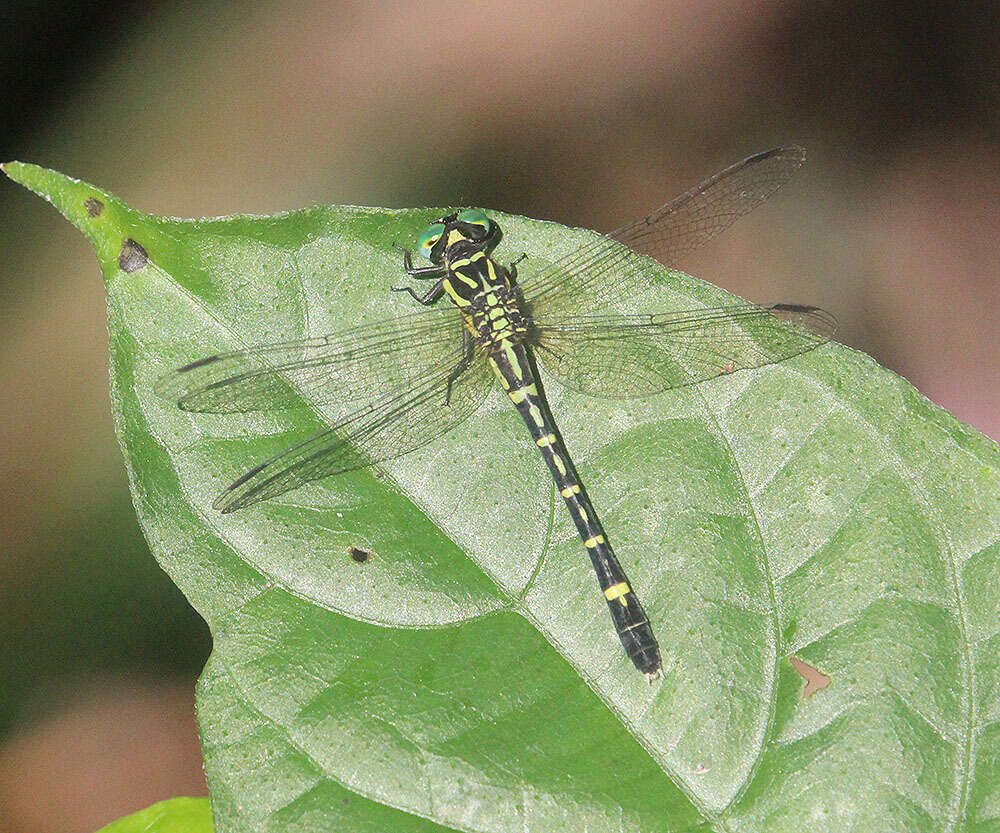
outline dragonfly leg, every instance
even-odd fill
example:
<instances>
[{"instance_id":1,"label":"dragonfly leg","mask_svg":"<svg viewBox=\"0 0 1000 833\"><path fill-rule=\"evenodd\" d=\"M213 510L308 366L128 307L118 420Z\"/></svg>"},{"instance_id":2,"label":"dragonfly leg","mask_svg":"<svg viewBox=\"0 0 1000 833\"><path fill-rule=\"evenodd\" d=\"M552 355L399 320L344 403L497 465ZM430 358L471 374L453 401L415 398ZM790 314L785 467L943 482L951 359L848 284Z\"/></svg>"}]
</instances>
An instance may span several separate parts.
<instances>
[{"instance_id":1,"label":"dragonfly leg","mask_svg":"<svg viewBox=\"0 0 1000 833\"><path fill-rule=\"evenodd\" d=\"M447 271L446 267L435 265L424 267L414 267L412 261L412 254L410 250L404 248L394 244L395 249L403 253L404 270L409 277L419 279L438 279L446 275Z\"/></svg>"},{"instance_id":2,"label":"dragonfly leg","mask_svg":"<svg viewBox=\"0 0 1000 833\"><path fill-rule=\"evenodd\" d=\"M516 276L516 268L519 263L525 260L528 256L526 252L522 252L520 256L510 263L507 270L511 273L512 278Z\"/></svg>"},{"instance_id":3,"label":"dragonfly leg","mask_svg":"<svg viewBox=\"0 0 1000 833\"><path fill-rule=\"evenodd\" d=\"M397 292L407 292L419 303L426 306L432 305L440 298L444 291L443 286L443 279L437 282L428 292L421 296L412 287L391 287L392 291Z\"/></svg>"},{"instance_id":4,"label":"dragonfly leg","mask_svg":"<svg viewBox=\"0 0 1000 833\"><path fill-rule=\"evenodd\" d=\"M534 346L543 351L551 355L557 360L561 362L564 358L564 356L554 350L549 346L541 342L537 342Z\"/></svg>"}]
</instances>

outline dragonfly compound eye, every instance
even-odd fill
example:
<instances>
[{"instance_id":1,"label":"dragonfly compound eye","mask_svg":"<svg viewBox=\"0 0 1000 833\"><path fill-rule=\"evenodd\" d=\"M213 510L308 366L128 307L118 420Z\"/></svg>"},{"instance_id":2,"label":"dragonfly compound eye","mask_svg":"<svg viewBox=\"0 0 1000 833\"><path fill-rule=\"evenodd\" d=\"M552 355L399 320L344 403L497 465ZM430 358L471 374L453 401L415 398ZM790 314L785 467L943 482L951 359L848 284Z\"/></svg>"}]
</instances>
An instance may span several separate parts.
<instances>
[{"instance_id":1,"label":"dragonfly compound eye","mask_svg":"<svg viewBox=\"0 0 1000 833\"><path fill-rule=\"evenodd\" d=\"M418 237L417 242L419 251L428 259L432 259L432 251L444 232L445 226L441 223L433 223L424 229Z\"/></svg>"},{"instance_id":2,"label":"dragonfly compound eye","mask_svg":"<svg viewBox=\"0 0 1000 833\"><path fill-rule=\"evenodd\" d=\"M483 211L478 209L467 209L458 213L456 219L467 227L466 231L471 239L478 240L482 240L487 237L491 229L492 222Z\"/></svg>"}]
</instances>

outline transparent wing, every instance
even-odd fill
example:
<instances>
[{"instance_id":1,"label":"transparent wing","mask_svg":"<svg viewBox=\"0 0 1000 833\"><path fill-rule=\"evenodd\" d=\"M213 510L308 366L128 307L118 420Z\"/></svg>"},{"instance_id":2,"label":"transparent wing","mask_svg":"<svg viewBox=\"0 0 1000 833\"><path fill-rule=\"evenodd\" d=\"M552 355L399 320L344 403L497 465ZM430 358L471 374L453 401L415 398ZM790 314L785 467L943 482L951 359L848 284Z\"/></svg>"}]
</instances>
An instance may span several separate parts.
<instances>
[{"instance_id":1,"label":"transparent wing","mask_svg":"<svg viewBox=\"0 0 1000 833\"><path fill-rule=\"evenodd\" d=\"M156 393L178 404L185 411L228 413L300 406L304 400L356 404L374 397L403 395L424 372L462 344L464 328L459 314L454 307L421 311L311 339L266 345L211 356L194 361L162 377L155 386Z\"/></svg>"},{"instance_id":2,"label":"transparent wing","mask_svg":"<svg viewBox=\"0 0 1000 833\"><path fill-rule=\"evenodd\" d=\"M762 202L789 179L805 158L802 148L788 145L756 154L723 170L645 217L585 245L524 280L522 293L536 315L557 315L563 311L593 311L606 308L626 293L645 285L658 273L657 266L639 255L646 255L667 264L707 242Z\"/></svg>"},{"instance_id":3,"label":"transparent wing","mask_svg":"<svg viewBox=\"0 0 1000 833\"><path fill-rule=\"evenodd\" d=\"M253 468L225 490L212 505L218 510L228 513L276 496L315 480L401 456L431 441L464 420L475 411L491 388L491 372L481 352L460 349L441 357L419 377L413 380L405 396L385 395L347 415L336 424Z\"/></svg>"},{"instance_id":4,"label":"transparent wing","mask_svg":"<svg viewBox=\"0 0 1000 833\"><path fill-rule=\"evenodd\" d=\"M584 315L535 324L536 356L546 370L571 389L604 398L624 399L649 395L745 369L765 366L804 353L830 340L837 327L832 315L816 307L785 304L763 307L747 303L715 308L705 308L653 315Z\"/></svg>"}]
</instances>

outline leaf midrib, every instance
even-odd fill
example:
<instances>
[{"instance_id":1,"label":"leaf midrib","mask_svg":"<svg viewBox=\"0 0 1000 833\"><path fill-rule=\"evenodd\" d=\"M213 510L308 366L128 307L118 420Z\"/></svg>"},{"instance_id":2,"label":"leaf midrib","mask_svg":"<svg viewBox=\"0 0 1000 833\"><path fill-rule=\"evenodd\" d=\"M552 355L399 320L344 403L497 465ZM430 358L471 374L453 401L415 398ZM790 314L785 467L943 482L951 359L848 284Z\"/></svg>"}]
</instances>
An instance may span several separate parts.
<instances>
[{"instance_id":1,"label":"leaf midrib","mask_svg":"<svg viewBox=\"0 0 1000 833\"><path fill-rule=\"evenodd\" d=\"M751 519L761 555L760 564L768 592L769 613L768 618L771 627L774 656L771 670L767 706L768 713L760 738L759 748L741 783L737 785L732 797L718 814L719 820L725 830L725 814L739 799L752 783L770 744L775 719L778 683L780 676L779 664L783 655L783 643L778 613L776 592L770 566L770 560L755 505L751 498L741 466L728 437L722 429L719 416L711 407L708 399L695 385L695 390L711 423L717 440L723 443L732 466L747 512ZM749 379L743 386L744 391L750 384Z\"/></svg>"}]
</instances>

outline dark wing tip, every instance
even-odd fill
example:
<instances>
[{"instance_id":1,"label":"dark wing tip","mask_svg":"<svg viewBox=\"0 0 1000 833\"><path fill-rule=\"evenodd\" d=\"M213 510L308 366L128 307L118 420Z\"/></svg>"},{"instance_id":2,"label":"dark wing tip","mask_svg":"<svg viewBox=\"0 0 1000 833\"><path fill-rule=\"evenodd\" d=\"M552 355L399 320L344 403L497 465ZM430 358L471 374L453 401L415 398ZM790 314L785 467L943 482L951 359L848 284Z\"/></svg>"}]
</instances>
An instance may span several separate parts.
<instances>
[{"instance_id":1,"label":"dark wing tip","mask_svg":"<svg viewBox=\"0 0 1000 833\"><path fill-rule=\"evenodd\" d=\"M222 358L222 354L216 354L193 361L179 368L176 372L179 373L184 373L194 369L200 367L216 362Z\"/></svg>"},{"instance_id":2,"label":"dark wing tip","mask_svg":"<svg viewBox=\"0 0 1000 833\"><path fill-rule=\"evenodd\" d=\"M156 395L173 403L178 405L179 392L179 370L173 370L157 379L153 386L153 390Z\"/></svg>"},{"instance_id":3,"label":"dark wing tip","mask_svg":"<svg viewBox=\"0 0 1000 833\"><path fill-rule=\"evenodd\" d=\"M806 151L802 146L791 144L776 147L750 155L738 165L754 164L771 159L778 159L789 162L789 170L794 170L801 166L806 160Z\"/></svg>"},{"instance_id":4,"label":"dark wing tip","mask_svg":"<svg viewBox=\"0 0 1000 833\"><path fill-rule=\"evenodd\" d=\"M163 375L154 383L153 390L159 396L175 403L183 410L193 410L185 406L184 397L192 392L188 388L190 383L185 379L185 374L191 371L216 362L223 358L223 354L214 354L188 363Z\"/></svg>"},{"instance_id":5,"label":"dark wing tip","mask_svg":"<svg viewBox=\"0 0 1000 833\"><path fill-rule=\"evenodd\" d=\"M246 472L222 491L215 500L212 505L214 509L224 514L228 514L264 499L260 494L264 484L259 484L248 486L246 485L267 468L272 461L268 460L258 465Z\"/></svg>"},{"instance_id":6,"label":"dark wing tip","mask_svg":"<svg viewBox=\"0 0 1000 833\"><path fill-rule=\"evenodd\" d=\"M219 494L212 504L212 508L223 514L229 514L242 508L252 502L244 502L245 495L234 494L235 483Z\"/></svg>"},{"instance_id":7,"label":"dark wing tip","mask_svg":"<svg viewBox=\"0 0 1000 833\"><path fill-rule=\"evenodd\" d=\"M826 342L833 338L838 328L837 318L831 313L817 306L786 303L778 303L769 307L769 311L780 319L804 327Z\"/></svg>"}]
</instances>

